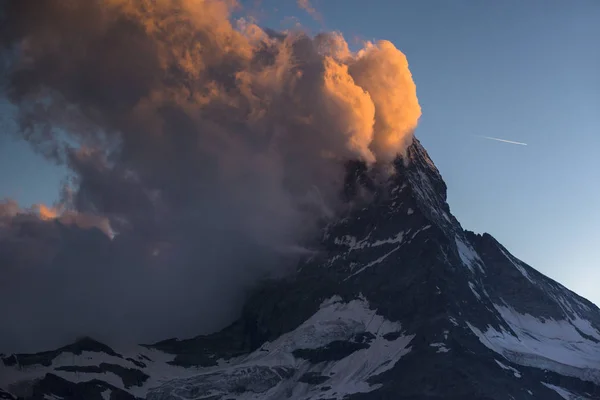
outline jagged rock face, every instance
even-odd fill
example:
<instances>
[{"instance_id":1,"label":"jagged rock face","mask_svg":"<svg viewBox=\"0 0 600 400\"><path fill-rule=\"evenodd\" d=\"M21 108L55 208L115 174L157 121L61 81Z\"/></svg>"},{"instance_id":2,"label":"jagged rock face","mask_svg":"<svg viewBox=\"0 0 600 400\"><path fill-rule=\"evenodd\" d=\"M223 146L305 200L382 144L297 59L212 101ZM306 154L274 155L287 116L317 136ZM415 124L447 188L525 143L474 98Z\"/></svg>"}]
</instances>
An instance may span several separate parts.
<instances>
[{"instance_id":1,"label":"jagged rock face","mask_svg":"<svg viewBox=\"0 0 600 400\"><path fill-rule=\"evenodd\" d=\"M303 262L293 278L264 285L250 298L239 320L219 333L181 341L171 340L118 352L91 340L42 354L5 357L0 386L23 398L54 398L243 399L577 399L600 399L600 309L515 258L489 234L479 235L463 230L446 203L446 185L421 144L415 140L404 160L397 160L394 174L374 176L359 164L350 164L344 194L355 205L344 218L326 227L318 254Z\"/></svg>"}]
</instances>

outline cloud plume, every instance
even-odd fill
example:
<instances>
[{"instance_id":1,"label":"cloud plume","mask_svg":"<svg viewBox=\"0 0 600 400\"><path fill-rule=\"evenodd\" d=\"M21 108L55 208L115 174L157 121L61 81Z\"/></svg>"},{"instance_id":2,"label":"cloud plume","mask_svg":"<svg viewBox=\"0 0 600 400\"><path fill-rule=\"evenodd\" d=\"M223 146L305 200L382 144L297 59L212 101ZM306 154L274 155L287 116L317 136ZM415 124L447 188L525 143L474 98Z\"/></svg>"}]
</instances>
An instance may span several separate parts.
<instances>
[{"instance_id":1,"label":"cloud plume","mask_svg":"<svg viewBox=\"0 0 600 400\"><path fill-rule=\"evenodd\" d=\"M108 339L123 338L146 341L211 332L231 320L239 310L245 289L262 276L284 269L305 251L282 251L300 248L317 226L339 208L345 161L358 159L370 164L390 161L409 146L421 112L406 57L390 42L367 43L362 50L352 53L341 34L332 32L310 37L302 33L273 32L242 19L233 22L230 14L237 4L229 0L62 0L16 0L7 2L1 15L0 39L3 63L8 70L2 83L9 100L18 107L17 132L50 160L69 166L72 190L63 200L64 210L40 209L34 225L55 239L56 249L38 263L39 276L26 280L22 272L1 271L9 288L0 294L18 299L2 319L9 318L11 345L43 348L85 334ZM17 218L14 204L3 206L4 220ZM44 331L44 343L36 336L21 344L19 340L35 331ZM4 227L4 238L16 237L13 223ZM84 229L87 234L79 237L63 227ZM29 245L48 245L39 234ZM55 302L45 300L58 291ZM34 324L49 323L43 330Z\"/></svg>"}]
</instances>

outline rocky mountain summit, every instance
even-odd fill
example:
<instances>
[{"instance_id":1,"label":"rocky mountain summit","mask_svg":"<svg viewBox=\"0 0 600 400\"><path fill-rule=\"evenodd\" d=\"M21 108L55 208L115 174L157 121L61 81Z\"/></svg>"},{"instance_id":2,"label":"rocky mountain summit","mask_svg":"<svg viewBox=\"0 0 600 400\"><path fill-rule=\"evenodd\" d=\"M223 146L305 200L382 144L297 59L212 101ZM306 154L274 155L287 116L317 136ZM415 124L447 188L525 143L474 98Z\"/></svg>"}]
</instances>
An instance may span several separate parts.
<instances>
[{"instance_id":1,"label":"rocky mountain summit","mask_svg":"<svg viewBox=\"0 0 600 400\"><path fill-rule=\"evenodd\" d=\"M207 400L352 399L600 399L600 311L598 307L520 261L490 235L467 232L451 213L446 200L446 184L421 144L415 139L405 158L396 160L395 171L379 183L361 164L350 165L345 190L349 199L362 192L370 198L324 230L318 252L301 263L295 276L263 284L249 299L239 320L217 333L185 340L172 340L125 349L115 349L87 337L60 349L34 354L3 355L0 371L0 399L203 399Z\"/></svg>"}]
</instances>

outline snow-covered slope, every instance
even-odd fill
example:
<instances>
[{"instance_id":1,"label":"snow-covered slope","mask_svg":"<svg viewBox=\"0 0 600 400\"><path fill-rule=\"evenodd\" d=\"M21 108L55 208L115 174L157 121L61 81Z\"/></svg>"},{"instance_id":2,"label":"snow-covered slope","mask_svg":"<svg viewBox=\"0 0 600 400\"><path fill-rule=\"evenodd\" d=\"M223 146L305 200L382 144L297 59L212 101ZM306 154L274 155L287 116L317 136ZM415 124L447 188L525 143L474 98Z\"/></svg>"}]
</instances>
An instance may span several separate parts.
<instances>
[{"instance_id":1,"label":"snow-covered slope","mask_svg":"<svg viewBox=\"0 0 600 400\"><path fill-rule=\"evenodd\" d=\"M148 399L185 398L198 398L200 392L206 397L238 393L240 399L280 399L285 398L308 399L341 399L350 394L371 392L380 386L367 383L370 378L392 368L402 356L410 351L409 345L413 336L404 334L400 324L389 321L370 309L368 302L361 297L346 303L337 295L321 303L318 311L296 329L281 336L272 342L265 342L262 346L246 356L225 361L211 371L189 378L170 381L150 391Z\"/></svg>"},{"instance_id":2,"label":"snow-covered slope","mask_svg":"<svg viewBox=\"0 0 600 400\"><path fill-rule=\"evenodd\" d=\"M290 397L301 399L340 398L353 393L368 393L379 386L367 383L369 378L393 367L400 358L411 350L409 345L413 336L403 334L400 324L388 321L369 308L368 302L362 297L345 303L340 297L335 296L323 302L317 312L296 329L271 342L266 342L259 348L247 355L226 360L219 359L216 366L204 368L171 365L174 356L155 349L139 346L122 354L86 337L74 345L39 356L15 356L4 360L0 384L18 395L25 397L37 397L36 388L41 388L44 396L52 395L64 398L95 389L105 398L124 397L128 393L136 397L154 399L183 398L211 398L237 392L239 399L277 399ZM63 386L58 392L46 393L44 380L49 380L54 389ZM70 383L77 384L95 382L92 388L74 388ZM32 392L27 386L37 381Z\"/></svg>"},{"instance_id":3,"label":"snow-covered slope","mask_svg":"<svg viewBox=\"0 0 600 400\"><path fill-rule=\"evenodd\" d=\"M517 259L488 234L479 235L463 230L446 203L446 185L419 142L415 140L404 160L397 160L394 173L384 183L374 180L360 164L350 165L345 190L349 198L361 191L370 191L373 199L354 208L345 217L325 228L319 253L302 262L295 277L265 284L250 298L239 320L219 333L185 340L166 340L153 345L115 350L88 338L50 353L4 356L0 374L0 387L22 398L106 399L137 398L160 399L525 399L600 399L600 309Z\"/></svg>"}]
</instances>

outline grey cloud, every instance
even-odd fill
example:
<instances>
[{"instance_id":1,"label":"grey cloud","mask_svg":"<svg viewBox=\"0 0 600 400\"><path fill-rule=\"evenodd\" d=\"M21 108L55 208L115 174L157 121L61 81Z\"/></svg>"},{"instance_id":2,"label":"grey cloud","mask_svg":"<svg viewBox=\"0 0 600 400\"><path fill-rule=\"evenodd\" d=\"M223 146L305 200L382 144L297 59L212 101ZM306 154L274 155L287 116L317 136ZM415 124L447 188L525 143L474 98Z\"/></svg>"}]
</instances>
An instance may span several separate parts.
<instances>
[{"instance_id":1,"label":"grey cloud","mask_svg":"<svg viewBox=\"0 0 600 400\"><path fill-rule=\"evenodd\" d=\"M23 296L2 318L11 320L14 346L65 341L77 334L146 341L177 335L190 335L213 331L234 318L243 301L245 290L264 275L285 270L304 252L284 250L300 248L322 220L340 210L346 160L361 159L369 164L389 160L409 143L421 111L405 57L389 42L369 44L360 52L352 54L340 33L324 33L312 38L302 33L276 34L247 22L231 25L232 1L152 0L62 0L13 0L5 3L6 22L0 30L3 54L12 56L6 82L6 95L18 108L19 134L52 160L67 165L72 174L73 192L63 200L66 212L57 221L38 221L59 243L50 258L31 268L36 290L18 275L7 275L11 287ZM105 220L118 235L112 242L105 236L75 235L60 227L101 227ZM40 323L55 327L36 337ZM33 250L45 240L35 240L27 245ZM39 306L47 296L55 296L55 301ZM33 335L25 344L15 338ZM20 269L16 260L6 270ZM16 237L12 229L5 237Z\"/></svg>"}]
</instances>

